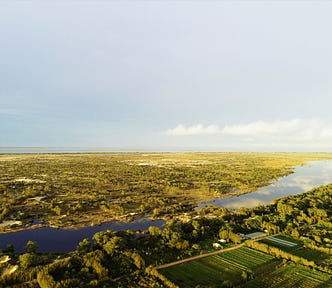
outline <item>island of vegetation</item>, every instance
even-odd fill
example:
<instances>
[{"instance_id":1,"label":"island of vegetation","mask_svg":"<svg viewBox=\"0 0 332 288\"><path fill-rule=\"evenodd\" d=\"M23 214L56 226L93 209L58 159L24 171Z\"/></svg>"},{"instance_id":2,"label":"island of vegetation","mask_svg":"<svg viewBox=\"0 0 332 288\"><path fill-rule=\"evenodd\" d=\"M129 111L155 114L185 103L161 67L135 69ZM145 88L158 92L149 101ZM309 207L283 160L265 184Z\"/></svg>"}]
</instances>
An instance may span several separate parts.
<instances>
[{"instance_id":1,"label":"island of vegetation","mask_svg":"<svg viewBox=\"0 0 332 288\"><path fill-rule=\"evenodd\" d=\"M26 242L25 253L15 253L15 247L10 245L0 253L0 287L181 287L313 287L332 287L332 185L320 186L308 192L275 200L269 205L233 210L210 206L198 210L190 209L174 209L181 198L182 207L191 202L230 193L246 193L267 184L273 179L292 172L291 166L304 164L304 160L326 159L332 156L325 154L244 154L238 153L194 154L149 154L145 156L139 154L93 155L2 155L1 169L6 172L2 174L3 212L2 221L21 221L26 223L36 216L46 222L65 227L67 222L73 226L83 224L75 218L84 213L89 220L97 215L101 221L107 220L99 214L109 214L110 220L116 214L104 205L117 205L123 209L122 213L149 213L154 216L154 210L167 211L167 221L163 228L151 226L148 230L138 234L134 231L114 231L108 230L96 233L92 239L83 239L72 253L38 253L38 243L32 241ZM30 203L21 218L11 218L12 212L18 212ZM82 201L82 210L69 210ZM49 206L53 196L56 200L53 208ZM186 211L189 217L175 217ZM93 179L99 175L101 179L93 185ZM201 189L211 194L205 195L197 192ZM60 215L55 212L54 207L59 207ZM78 184L81 175L83 185ZM110 183L102 179L114 179ZM120 191L114 188L117 182ZM150 159L142 162L143 157ZM174 187L169 183L177 183Z\"/></svg>"}]
</instances>

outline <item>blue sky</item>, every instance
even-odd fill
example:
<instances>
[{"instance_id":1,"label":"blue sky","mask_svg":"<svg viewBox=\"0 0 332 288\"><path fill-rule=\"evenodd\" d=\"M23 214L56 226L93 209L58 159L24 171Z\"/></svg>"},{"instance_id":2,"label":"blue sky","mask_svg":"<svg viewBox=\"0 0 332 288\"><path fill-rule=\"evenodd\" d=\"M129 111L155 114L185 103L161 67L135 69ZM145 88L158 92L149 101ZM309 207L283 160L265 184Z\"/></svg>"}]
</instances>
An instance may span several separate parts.
<instances>
[{"instance_id":1,"label":"blue sky","mask_svg":"<svg viewBox=\"0 0 332 288\"><path fill-rule=\"evenodd\" d=\"M332 129L332 67L332 41L330 30L332 26L332 2L328 1L8 1L0 1L0 146L69 146L92 147L193 147L197 149L236 151L331 151Z\"/></svg>"}]
</instances>

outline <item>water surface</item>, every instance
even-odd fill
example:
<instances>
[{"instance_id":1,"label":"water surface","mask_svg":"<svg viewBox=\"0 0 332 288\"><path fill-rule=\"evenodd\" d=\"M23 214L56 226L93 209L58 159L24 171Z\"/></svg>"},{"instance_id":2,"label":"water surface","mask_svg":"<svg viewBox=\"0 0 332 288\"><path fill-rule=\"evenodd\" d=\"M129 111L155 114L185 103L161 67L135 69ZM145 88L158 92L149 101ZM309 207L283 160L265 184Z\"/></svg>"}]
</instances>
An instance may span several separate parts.
<instances>
[{"instance_id":1,"label":"water surface","mask_svg":"<svg viewBox=\"0 0 332 288\"><path fill-rule=\"evenodd\" d=\"M65 252L74 251L77 247L78 243L85 238L91 238L95 233L109 229L114 231L127 230L147 230L151 226L161 227L166 222L162 220L151 220L145 218L131 222L112 221L98 226L92 226L75 229L60 229L45 227L32 230L28 230L3 234L0 234L0 249L5 249L7 244L13 244L15 251L20 252L24 251L24 247L29 240L37 242L39 247L38 252Z\"/></svg>"},{"instance_id":2,"label":"water surface","mask_svg":"<svg viewBox=\"0 0 332 288\"><path fill-rule=\"evenodd\" d=\"M332 183L332 160L327 160L325 161L311 161L305 166L298 166L294 168L294 173L274 181L270 185L260 188L254 192L238 196L227 198L216 198L213 200L204 202L199 204L199 208L209 205L238 209L242 207L251 208L260 205L264 205L268 204L273 200L290 195L295 195L310 190L315 187Z\"/></svg>"},{"instance_id":3,"label":"water surface","mask_svg":"<svg viewBox=\"0 0 332 288\"><path fill-rule=\"evenodd\" d=\"M200 208L210 204L212 205L238 209L241 207L253 207L259 205L270 203L272 200L290 195L298 194L309 190L320 185L325 185L332 182L332 160L327 161L315 161L309 162L307 166L303 166L295 167L294 173L276 180L270 185L259 189L255 192L229 198L219 198L198 204ZM85 238L90 238L97 232L109 229L114 231L125 230L146 230L150 226L155 226L160 227L166 222L162 220L149 220L145 218L128 223L124 222L114 221L97 226L87 227L76 229L58 229L46 227L33 230L28 230L3 234L0 234L0 249L4 249L8 243L13 244L16 251L23 251L24 246L29 240L36 241L40 248L38 251L59 252L66 252L75 250L79 242Z\"/></svg>"}]
</instances>

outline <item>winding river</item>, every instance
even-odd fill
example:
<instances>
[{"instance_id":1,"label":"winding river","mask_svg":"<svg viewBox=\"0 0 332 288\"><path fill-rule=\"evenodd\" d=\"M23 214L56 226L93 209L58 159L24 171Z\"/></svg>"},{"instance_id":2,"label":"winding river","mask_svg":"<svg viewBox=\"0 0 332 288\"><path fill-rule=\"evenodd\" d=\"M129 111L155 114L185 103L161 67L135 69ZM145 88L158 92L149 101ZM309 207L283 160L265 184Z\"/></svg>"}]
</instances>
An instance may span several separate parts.
<instances>
[{"instance_id":1,"label":"winding river","mask_svg":"<svg viewBox=\"0 0 332 288\"><path fill-rule=\"evenodd\" d=\"M250 208L255 206L269 204L272 200L284 197L290 195L295 195L310 190L315 187L332 183L332 160L328 160L324 161L309 161L306 166L296 166L293 173L272 182L270 185L260 188L254 192L233 197L227 198L216 198L210 201L202 202L197 206L202 207L209 205L238 209L242 207Z\"/></svg>"},{"instance_id":2,"label":"winding river","mask_svg":"<svg viewBox=\"0 0 332 288\"><path fill-rule=\"evenodd\" d=\"M217 198L213 200L199 203L198 207L203 207L207 205L212 205L238 209L241 207L253 207L258 205L270 203L272 200L290 195L298 194L309 190L320 185L325 185L332 182L332 160L327 161L316 161L308 162L308 165L304 166L295 167L294 173L276 180L268 186L260 188L257 191L239 196L228 198ZM43 252L67 252L75 250L79 242L85 238L90 238L96 233L108 229L115 231L124 230L146 230L150 225L161 227L165 222L162 220L151 220L144 218L128 223L124 222L114 221L97 226L86 227L77 229L58 229L46 227L32 230L28 230L3 234L0 234L0 249L4 249L9 243L14 245L15 250L21 252L28 240L36 241L40 247L38 251Z\"/></svg>"}]
</instances>

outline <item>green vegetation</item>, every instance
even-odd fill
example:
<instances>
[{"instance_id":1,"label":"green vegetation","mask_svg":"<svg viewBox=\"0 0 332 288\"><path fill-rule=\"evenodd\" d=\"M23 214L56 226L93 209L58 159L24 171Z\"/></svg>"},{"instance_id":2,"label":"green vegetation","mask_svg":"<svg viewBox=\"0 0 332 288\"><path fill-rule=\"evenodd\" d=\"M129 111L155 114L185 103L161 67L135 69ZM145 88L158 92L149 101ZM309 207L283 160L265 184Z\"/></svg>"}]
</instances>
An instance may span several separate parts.
<instances>
[{"instance_id":1,"label":"green vegetation","mask_svg":"<svg viewBox=\"0 0 332 288\"><path fill-rule=\"evenodd\" d=\"M261 240L260 242L267 244L272 247L276 247L280 249L282 251L289 252L293 255L303 258L309 261L313 261L319 265L322 266L329 266L329 263L332 263L332 254L327 251L328 252L325 252L315 249L304 246L306 244L302 241L297 239L293 239L288 237L283 237L279 235L273 238L279 238L296 244L296 246L289 246L283 245L274 241L270 241L270 239L269 238Z\"/></svg>"},{"instance_id":2,"label":"green vegetation","mask_svg":"<svg viewBox=\"0 0 332 288\"><path fill-rule=\"evenodd\" d=\"M66 227L94 225L116 219L131 220L136 215L150 215L157 218L167 218L193 210L197 200L204 200L249 192L268 184L272 180L291 173L293 165L303 165L305 160L332 159L330 154L248 153L154 153L149 154L137 153L118 153L96 154L22 154L0 155L0 229L8 231L11 224L21 224L28 226L36 219L55 227Z\"/></svg>"},{"instance_id":3,"label":"green vegetation","mask_svg":"<svg viewBox=\"0 0 332 288\"><path fill-rule=\"evenodd\" d=\"M332 263L332 184L318 187L308 192L275 200L269 205L241 209L237 211L212 206L196 211L192 209L194 201L215 195L229 195L236 188L238 193L245 193L277 177L291 172L289 165L301 164L303 160L329 156L323 155L238 153L194 154L134 154L55 155L4 155L0 157L0 166L1 220L28 223L37 218L62 227L96 223L112 219L148 213L169 218L164 228L152 227L140 234L130 231L105 231L95 234L93 239L82 239L75 252L65 254L38 254L38 243L30 241L26 244L25 253L17 254L10 244L5 251L0 251L0 287L170 287L267 287L331 287ZM222 245L233 249L177 265L162 269L159 265L212 251L212 244L222 239ZM240 234L266 231L275 238L256 241L243 239ZM215 190L215 183L229 183L228 190ZM172 217L185 213L185 217ZM203 197L204 191L209 193Z\"/></svg>"},{"instance_id":4,"label":"green vegetation","mask_svg":"<svg viewBox=\"0 0 332 288\"><path fill-rule=\"evenodd\" d=\"M163 269L162 273L175 283L182 287L195 287L198 285L202 285L199 287L207 287L211 286L220 287L234 287L230 285L238 285L251 279L259 268L272 262L273 257L247 247L243 247L235 250L226 252L216 255L188 262L167 268Z\"/></svg>"},{"instance_id":5,"label":"green vegetation","mask_svg":"<svg viewBox=\"0 0 332 288\"><path fill-rule=\"evenodd\" d=\"M266 274L259 275L259 276L245 284L246 285L242 287L251 288L259 288L263 287L276 288L284 287L291 288L325 288L332 287L332 280L331 275L310 269L304 266L292 264L285 265Z\"/></svg>"}]
</instances>

